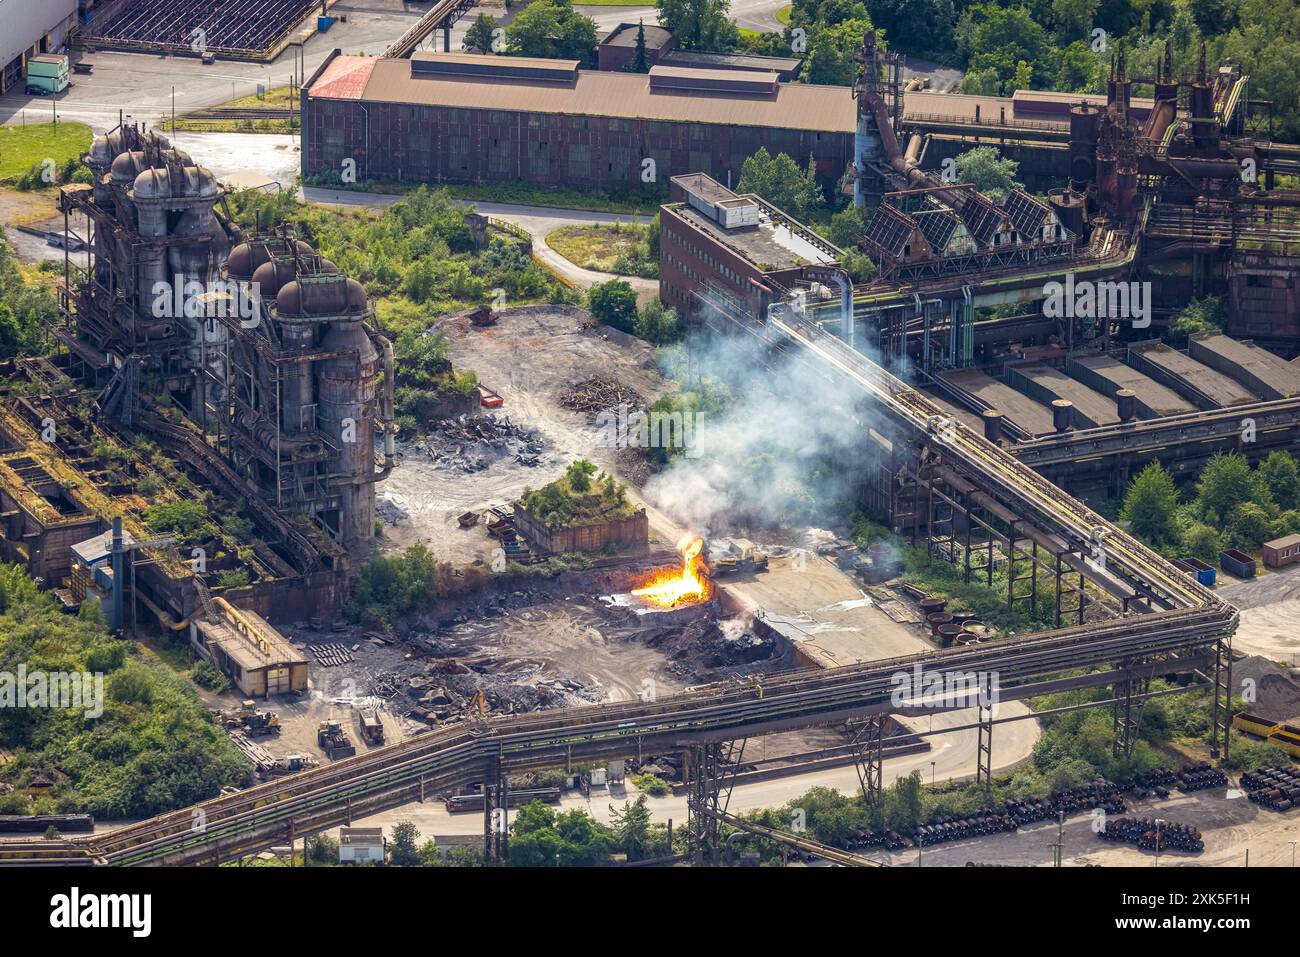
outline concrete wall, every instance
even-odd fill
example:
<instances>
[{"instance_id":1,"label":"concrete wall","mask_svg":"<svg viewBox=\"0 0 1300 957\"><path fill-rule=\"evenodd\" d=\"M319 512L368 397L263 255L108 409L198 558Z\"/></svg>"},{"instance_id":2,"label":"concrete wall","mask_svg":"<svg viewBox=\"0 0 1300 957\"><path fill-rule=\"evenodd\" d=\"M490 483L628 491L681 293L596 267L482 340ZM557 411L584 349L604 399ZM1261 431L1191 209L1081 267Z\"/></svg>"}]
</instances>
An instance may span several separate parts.
<instances>
[{"instance_id":1,"label":"concrete wall","mask_svg":"<svg viewBox=\"0 0 1300 957\"><path fill-rule=\"evenodd\" d=\"M15 60L40 52L53 52L64 43L67 28L74 23L78 7L77 0L0 0L0 92L6 91L13 81ZM41 41L49 34L45 51L41 50ZM21 78L18 84L21 93Z\"/></svg>"}]
</instances>

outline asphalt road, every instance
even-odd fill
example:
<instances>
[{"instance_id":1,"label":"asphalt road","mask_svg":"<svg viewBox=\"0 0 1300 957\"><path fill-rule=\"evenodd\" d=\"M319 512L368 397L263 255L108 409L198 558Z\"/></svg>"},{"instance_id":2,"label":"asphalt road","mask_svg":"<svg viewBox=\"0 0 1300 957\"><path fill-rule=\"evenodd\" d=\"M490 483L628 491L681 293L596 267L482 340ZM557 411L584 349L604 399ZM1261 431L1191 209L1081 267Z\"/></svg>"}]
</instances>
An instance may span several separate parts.
<instances>
[{"instance_id":1,"label":"asphalt road","mask_svg":"<svg viewBox=\"0 0 1300 957\"><path fill-rule=\"evenodd\" d=\"M972 729L932 738L932 751L886 760L882 775L884 785L919 769L925 782L967 779L975 776L977 733ZM855 768L851 766L737 786L731 795L730 810L736 812L783 806L815 787L830 787L848 795L860 790ZM412 821L424 837L482 833L482 813L449 813L440 802L431 801L423 804L411 804L353 822L357 826L381 826L388 828L401 821ZM995 726L993 755L995 773L1007 770L1029 757L1038 733L1036 721L1028 720ZM580 807L597 820L608 823L611 818L611 805L620 809L625 801L635 800L639 793L629 782L625 787L593 790L590 800L577 793L566 793L559 804L562 811ZM687 798L685 794L647 798L653 819L684 827L687 817ZM973 720L971 711L935 715L934 728L967 724ZM1009 703L1002 706L1001 716L1023 713L1023 705ZM745 756L762 755L760 742L749 742Z\"/></svg>"}]
</instances>

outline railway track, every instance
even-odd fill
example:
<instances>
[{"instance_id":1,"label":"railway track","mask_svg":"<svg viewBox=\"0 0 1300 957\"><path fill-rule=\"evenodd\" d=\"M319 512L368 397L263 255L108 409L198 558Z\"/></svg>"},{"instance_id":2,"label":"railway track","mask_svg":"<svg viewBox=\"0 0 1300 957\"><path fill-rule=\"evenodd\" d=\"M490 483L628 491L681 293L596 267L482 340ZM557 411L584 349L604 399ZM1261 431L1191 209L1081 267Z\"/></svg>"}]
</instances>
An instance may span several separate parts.
<instances>
[{"instance_id":1,"label":"railway track","mask_svg":"<svg viewBox=\"0 0 1300 957\"><path fill-rule=\"evenodd\" d=\"M513 772L618 756L705 740L722 740L843 720L850 717L899 709L893 698L900 678L918 667L945 674L997 674L1000 697L1007 700L1043 693L1052 686L1035 679L1136 656L1185 655L1183 663L1171 662L1170 671L1204 663L1204 644L1235 625L1235 612L1225 617L1213 610L1145 615L981 646L921 654L820 672L796 672L765 677L762 688L743 682L709 686L654 702L603 705L495 719L477 726L465 722L331 765L281 779L110 832L68 842L90 861L106 864L170 863L187 864L217 861L285 841L286 835L307 833L480 779L492 761ZM0 845L0 864L42 864L22 849ZM1070 679L1072 686L1113 683L1113 673Z\"/></svg>"},{"instance_id":2,"label":"railway track","mask_svg":"<svg viewBox=\"0 0 1300 957\"><path fill-rule=\"evenodd\" d=\"M66 842L55 848L0 844L0 866L66 862L124 865L152 863L189 864L221 861L381 810L485 778L491 767L517 772L794 729L898 710L899 679L918 670L944 676L994 675L1000 700L1013 700L1064 688L1109 684L1126 677L1128 659L1164 660L1161 674L1205 667L1217 639L1236 630L1237 610L981 436L944 418L941 410L907 385L830 335L774 318L765 325L779 341L798 343L872 395L894 418L925 436L1079 547L1095 542L1100 528L1108 557L1168 606L1162 610L969 647L948 649L826 670L765 676L761 687L742 680L712 685L650 702L607 704L461 723L325 767L313 769L109 832Z\"/></svg>"},{"instance_id":3,"label":"railway track","mask_svg":"<svg viewBox=\"0 0 1300 957\"><path fill-rule=\"evenodd\" d=\"M241 108L237 107L216 107L192 112L180 118L185 120L206 121L239 120L245 119L286 121L298 115L298 110L290 108L262 107Z\"/></svg>"}]
</instances>

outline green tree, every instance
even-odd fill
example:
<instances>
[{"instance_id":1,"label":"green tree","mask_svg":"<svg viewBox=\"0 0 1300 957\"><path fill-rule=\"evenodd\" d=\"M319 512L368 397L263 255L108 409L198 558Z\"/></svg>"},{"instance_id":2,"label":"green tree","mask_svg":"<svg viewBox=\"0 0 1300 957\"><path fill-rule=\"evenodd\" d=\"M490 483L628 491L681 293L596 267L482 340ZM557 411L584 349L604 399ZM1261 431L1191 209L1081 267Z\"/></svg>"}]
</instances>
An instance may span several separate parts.
<instances>
[{"instance_id":1,"label":"green tree","mask_svg":"<svg viewBox=\"0 0 1300 957\"><path fill-rule=\"evenodd\" d=\"M1103 54L1095 53L1087 42L1080 40L1069 44L1059 51L1054 88L1067 92L1088 93L1097 93L1103 90L1103 69L1108 62Z\"/></svg>"},{"instance_id":2,"label":"green tree","mask_svg":"<svg viewBox=\"0 0 1300 957\"><path fill-rule=\"evenodd\" d=\"M494 42L497 36L496 32L500 27L500 22L495 18L487 14L480 14L467 31L464 40L465 49L484 54L498 52L494 47Z\"/></svg>"},{"instance_id":3,"label":"green tree","mask_svg":"<svg viewBox=\"0 0 1300 957\"><path fill-rule=\"evenodd\" d=\"M307 840L304 845L305 862L315 865L332 865L338 863L339 844L337 840L325 834L321 834Z\"/></svg>"},{"instance_id":4,"label":"green tree","mask_svg":"<svg viewBox=\"0 0 1300 957\"><path fill-rule=\"evenodd\" d=\"M995 198L1021 188L1022 184L1015 179L1019 164L1015 161L1002 158L997 149L991 146L982 146L971 149L956 156L957 174L960 182L974 184L977 189Z\"/></svg>"},{"instance_id":5,"label":"green tree","mask_svg":"<svg viewBox=\"0 0 1300 957\"><path fill-rule=\"evenodd\" d=\"M586 460L577 460L567 468L565 475L571 489L576 492L585 493L591 489L591 478L597 470L594 464Z\"/></svg>"},{"instance_id":6,"label":"green tree","mask_svg":"<svg viewBox=\"0 0 1300 957\"><path fill-rule=\"evenodd\" d=\"M1052 0L1051 5L1052 18L1057 39L1063 44L1090 38L1090 32L1096 25L1096 16L1100 0Z\"/></svg>"},{"instance_id":7,"label":"green tree","mask_svg":"<svg viewBox=\"0 0 1300 957\"><path fill-rule=\"evenodd\" d=\"M420 833L413 822L403 821L394 825L389 846L389 863L394 866L405 867L417 867L421 865L421 858L417 844Z\"/></svg>"},{"instance_id":8,"label":"green tree","mask_svg":"<svg viewBox=\"0 0 1300 957\"><path fill-rule=\"evenodd\" d=\"M826 238L837 247L846 250L855 248L858 239L866 230L868 218L866 207L851 204L832 216L828 225L823 232Z\"/></svg>"},{"instance_id":9,"label":"green tree","mask_svg":"<svg viewBox=\"0 0 1300 957\"><path fill-rule=\"evenodd\" d=\"M1185 553L1191 556L1210 563L1217 562L1222 546L1220 535L1215 529L1207 525L1198 523L1190 526L1183 535L1183 545Z\"/></svg>"},{"instance_id":10,"label":"green tree","mask_svg":"<svg viewBox=\"0 0 1300 957\"><path fill-rule=\"evenodd\" d=\"M1270 537L1270 515L1264 508L1254 502L1242 502L1232 510L1229 525L1229 534L1236 547L1249 550L1257 548Z\"/></svg>"},{"instance_id":11,"label":"green tree","mask_svg":"<svg viewBox=\"0 0 1300 957\"><path fill-rule=\"evenodd\" d=\"M1272 505L1270 492L1252 471L1246 459L1238 453L1219 453L1212 457L1203 469L1197 484L1197 503L1200 513L1210 525L1221 525L1229 520L1237 506L1251 500L1261 505Z\"/></svg>"},{"instance_id":12,"label":"green tree","mask_svg":"<svg viewBox=\"0 0 1300 957\"><path fill-rule=\"evenodd\" d=\"M667 306L657 298L651 298L639 311L633 331L636 336L656 345L664 345L677 341L682 335L677 311L672 307Z\"/></svg>"},{"instance_id":13,"label":"green tree","mask_svg":"<svg viewBox=\"0 0 1300 957\"><path fill-rule=\"evenodd\" d=\"M1157 461L1153 461L1131 482L1124 501L1121 517L1130 524L1132 531L1140 538L1158 548L1176 544L1179 540L1179 526L1177 521L1178 491L1172 478Z\"/></svg>"},{"instance_id":14,"label":"green tree","mask_svg":"<svg viewBox=\"0 0 1300 957\"><path fill-rule=\"evenodd\" d=\"M650 842L651 818L646 795L641 793L634 802L625 802L622 810L611 804L610 809L614 845L628 856L629 861L639 860L643 857Z\"/></svg>"},{"instance_id":15,"label":"green tree","mask_svg":"<svg viewBox=\"0 0 1300 957\"><path fill-rule=\"evenodd\" d=\"M625 281L616 279L595 285L589 290L588 297L589 308L597 320L602 323L625 332L633 332L637 314L637 296L635 290Z\"/></svg>"},{"instance_id":16,"label":"green tree","mask_svg":"<svg viewBox=\"0 0 1300 957\"><path fill-rule=\"evenodd\" d=\"M1280 509L1289 510L1300 507L1300 470L1293 455L1288 452L1279 450L1270 453L1256 469L1262 483L1270 490L1273 500Z\"/></svg>"},{"instance_id":17,"label":"green tree","mask_svg":"<svg viewBox=\"0 0 1300 957\"><path fill-rule=\"evenodd\" d=\"M632 62L630 68L632 72L643 73L649 73L649 64L643 19L639 21Z\"/></svg>"},{"instance_id":18,"label":"green tree","mask_svg":"<svg viewBox=\"0 0 1300 957\"><path fill-rule=\"evenodd\" d=\"M741 193L755 193L772 205L797 218L804 219L825 204L824 195L816 180L816 169L811 157L807 170L801 170L794 160L785 153L779 153L774 157L762 146L756 153L743 162L736 190Z\"/></svg>"},{"instance_id":19,"label":"green tree","mask_svg":"<svg viewBox=\"0 0 1300 957\"><path fill-rule=\"evenodd\" d=\"M871 20L888 38L891 48L910 55L943 58L951 56L956 15L953 0L875 0L871 5Z\"/></svg>"},{"instance_id":20,"label":"green tree","mask_svg":"<svg viewBox=\"0 0 1300 957\"><path fill-rule=\"evenodd\" d=\"M727 52L733 50L739 41L739 32L729 13L729 0L656 0L660 23L675 34L683 48L708 51Z\"/></svg>"},{"instance_id":21,"label":"green tree","mask_svg":"<svg viewBox=\"0 0 1300 957\"><path fill-rule=\"evenodd\" d=\"M974 71L994 70L1004 93L1009 93L1006 87L1014 85L1018 68L1021 61L1038 76L1047 76L1049 72L1041 67L1049 62L1052 51L1051 40L1045 28L1034 20L1024 7L1001 7L992 2L972 5L962 17L956 29L959 51L968 58L969 68Z\"/></svg>"},{"instance_id":22,"label":"green tree","mask_svg":"<svg viewBox=\"0 0 1300 957\"><path fill-rule=\"evenodd\" d=\"M509 861L512 866L539 867L567 866L588 867L607 863L614 844L609 831L580 809L557 813L540 802L534 801L520 810L511 826L512 832L509 847Z\"/></svg>"},{"instance_id":23,"label":"green tree","mask_svg":"<svg viewBox=\"0 0 1300 957\"><path fill-rule=\"evenodd\" d=\"M579 60L583 66L590 66L595 62L596 28L594 21L576 12L568 0L534 0L516 15L506 29L507 52L517 55Z\"/></svg>"},{"instance_id":24,"label":"green tree","mask_svg":"<svg viewBox=\"0 0 1300 957\"><path fill-rule=\"evenodd\" d=\"M1226 323L1226 315L1218 298L1208 296L1200 299L1194 299L1183 308L1170 324L1170 332L1176 337L1182 338L1203 332L1222 330Z\"/></svg>"}]
</instances>

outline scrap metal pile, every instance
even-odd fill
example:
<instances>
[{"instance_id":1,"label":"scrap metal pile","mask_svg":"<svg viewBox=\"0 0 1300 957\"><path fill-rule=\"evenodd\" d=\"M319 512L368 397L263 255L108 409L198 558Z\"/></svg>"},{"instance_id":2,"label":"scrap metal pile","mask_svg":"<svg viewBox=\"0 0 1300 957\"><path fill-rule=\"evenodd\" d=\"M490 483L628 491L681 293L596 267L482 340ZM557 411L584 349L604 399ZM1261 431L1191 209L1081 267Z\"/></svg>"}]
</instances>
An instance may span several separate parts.
<instances>
[{"instance_id":1,"label":"scrap metal pile","mask_svg":"<svg viewBox=\"0 0 1300 957\"><path fill-rule=\"evenodd\" d=\"M341 643L317 643L308 646L318 663L323 667L331 667L352 662L354 658L353 649Z\"/></svg>"},{"instance_id":2,"label":"scrap metal pile","mask_svg":"<svg viewBox=\"0 0 1300 957\"><path fill-rule=\"evenodd\" d=\"M1278 811L1287 811L1300 803L1300 771L1292 768L1268 768L1247 772L1240 777L1240 784L1246 791L1250 801L1268 809Z\"/></svg>"},{"instance_id":3,"label":"scrap metal pile","mask_svg":"<svg viewBox=\"0 0 1300 957\"><path fill-rule=\"evenodd\" d=\"M960 819L944 817L935 818L924 824L918 826L913 838L916 844L921 847L944 842L1013 831L1018 827L1017 819L1009 814L983 813Z\"/></svg>"},{"instance_id":4,"label":"scrap metal pile","mask_svg":"<svg viewBox=\"0 0 1300 957\"><path fill-rule=\"evenodd\" d=\"M401 696L410 706L407 713L411 718L431 725L457 720L480 709L483 714L510 714L593 703L603 699L603 689L587 687L572 678L539 677L528 663L522 663L513 679L500 660L483 657L464 662L453 659L444 659L430 663L422 674L407 678Z\"/></svg>"},{"instance_id":5,"label":"scrap metal pile","mask_svg":"<svg viewBox=\"0 0 1300 957\"><path fill-rule=\"evenodd\" d=\"M466 473L482 471L501 459L507 459L529 467L538 465L545 446L536 431L515 424L504 414L486 413L481 415L463 415L440 422L437 431L407 445L407 455L413 450L427 455L437 468Z\"/></svg>"},{"instance_id":6,"label":"scrap metal pile","mask_svg":"<svg viewBox=\"0 0 1300 957\"><path fill-rule=\"evenodd\" d=\"M1101 840L1131 843L1144 850L1178 850L1201 854L1205 847L1200 830L1190 826L1168 821L1158 822L1152 819L1117 818L1108 820L1103 828L1096 833Z\"/></svg>"}]
</instances>

